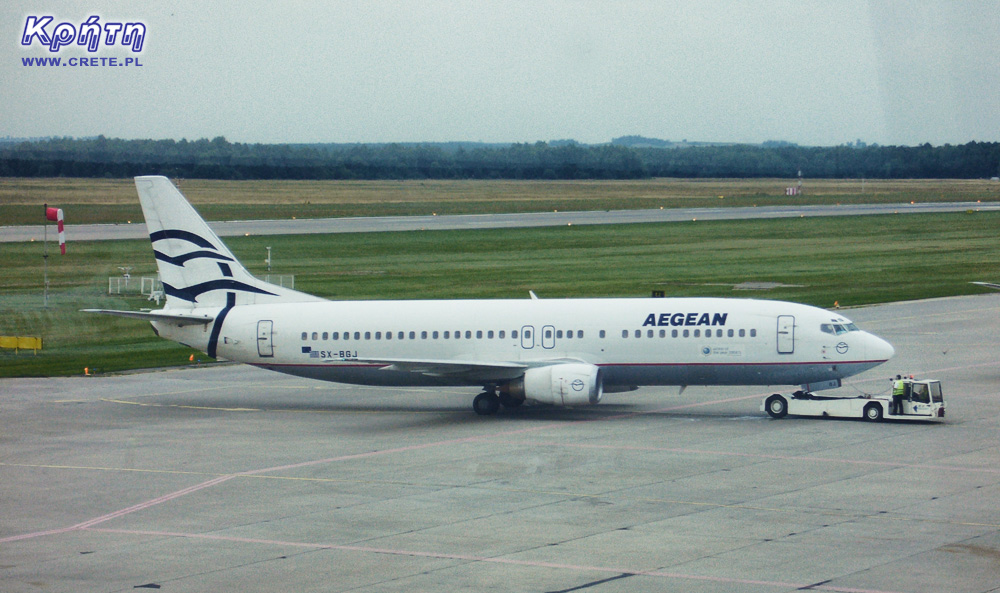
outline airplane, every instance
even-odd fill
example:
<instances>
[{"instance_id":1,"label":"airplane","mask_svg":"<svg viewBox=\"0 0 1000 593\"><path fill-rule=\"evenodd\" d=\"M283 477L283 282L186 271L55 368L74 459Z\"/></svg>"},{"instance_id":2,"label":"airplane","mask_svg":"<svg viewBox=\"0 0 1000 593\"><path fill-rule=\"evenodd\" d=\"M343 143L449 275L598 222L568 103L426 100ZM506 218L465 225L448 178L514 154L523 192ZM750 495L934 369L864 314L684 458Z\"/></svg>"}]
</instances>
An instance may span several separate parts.
<instances>
[{"instance_id":1,"label":"airplane","mask_svg":"<svg viewBox=\"0 0 1000 593\"><path fill-rule=\"evenodd\" d=\"M655 385L689 386L798 385L808 391L840 387L842 379L881 365L895 355L894 347L837 313L806 305L779 301L726 298L626 298L538 299L474 300L392 300L346 301L329 300L258 280L251 276L166 176L142 176L134 178L166 299L163 309L149 311L83 310L149 321L157 335L205 352L211 358L224 359L297 376L342 383L387 386L482 386L472 403L475 413L487 415L528 402L562 407L600 403L604 395Z\"/></svg>"}]
</instances>

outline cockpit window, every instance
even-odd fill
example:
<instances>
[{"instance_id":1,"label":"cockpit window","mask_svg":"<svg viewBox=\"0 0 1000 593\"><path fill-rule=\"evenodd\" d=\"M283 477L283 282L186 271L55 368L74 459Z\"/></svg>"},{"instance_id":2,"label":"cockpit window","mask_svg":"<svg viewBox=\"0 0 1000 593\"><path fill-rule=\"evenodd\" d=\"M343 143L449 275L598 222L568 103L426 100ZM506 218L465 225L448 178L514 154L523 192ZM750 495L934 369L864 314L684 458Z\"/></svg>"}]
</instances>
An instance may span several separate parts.
<instances>
[{"instance_id":1,"label":"cockpit window","mask_svg":"<svg viewBox=\"0 0 1000 593\"><path fill-rule=\"evenodd\" d=\"M832 324L827 324L823 323L825 324L821 324L820 329L822 332L835 335L835 331Z\"/></svg>"},{"instance_id":2,"label":"cockpit window","mask_svg":"<svg viewBox=\"0 0 1000 593\"><path fill-rule=\"evenodd\" d=\"M822 332L834 335L840 335L852 330L849 329L850 326L847 326L839 324L821 324L820 328ZM854 324L850 324L851 326ZM857 329L855 326L855 330Z\"/></svg>"},{"instance_id":3,"label":"cockpit window","mask_svg":"<svg viewBox=\"0 0 1000 593\"><path fill-rule=\"evenodd\" d=\"M860 329L853 323L847 323L845 327L850 331L860 331Z\"/></svg>"}]
</instances>

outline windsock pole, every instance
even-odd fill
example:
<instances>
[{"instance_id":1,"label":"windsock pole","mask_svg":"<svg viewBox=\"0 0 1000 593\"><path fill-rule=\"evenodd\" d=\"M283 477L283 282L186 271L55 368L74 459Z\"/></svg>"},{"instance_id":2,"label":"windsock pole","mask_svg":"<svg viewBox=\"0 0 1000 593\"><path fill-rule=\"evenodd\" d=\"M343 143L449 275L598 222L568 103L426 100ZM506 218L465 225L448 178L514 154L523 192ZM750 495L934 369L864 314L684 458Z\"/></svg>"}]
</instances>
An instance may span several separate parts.
<instances>
[{"instance_id":1,"label":"windsock pole","mask_svg":"<svg viewBox=\"0 0 1000 593\"><path fill-rule=\"evenodd\" d=\"M46 220L57 222L57 226L60 246L60 253L65 256L65 245L64 218L62 209L54 208L50 208L44 203L44 208ZM43 264L44 272L44 290L43 303L46 308L48 304L48 296L49 282L47 272L47 260L48 256L47 249L47 221L44 228Z\"/></svg>"}]
</instances>

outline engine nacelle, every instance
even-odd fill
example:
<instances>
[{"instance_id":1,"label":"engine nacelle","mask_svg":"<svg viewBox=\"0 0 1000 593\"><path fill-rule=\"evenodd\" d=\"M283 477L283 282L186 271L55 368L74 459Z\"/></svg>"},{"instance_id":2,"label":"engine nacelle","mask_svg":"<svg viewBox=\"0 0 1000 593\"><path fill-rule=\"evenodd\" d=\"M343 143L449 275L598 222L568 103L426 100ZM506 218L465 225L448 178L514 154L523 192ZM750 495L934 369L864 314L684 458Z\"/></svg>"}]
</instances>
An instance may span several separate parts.
<instances>
[{"instance_id":1,"label":"engine nacelle","mask_svg":"<svg viewBox=\"0 0 1000 593\"><path fill-rule=\"evenodd\" d=\"M596 404L602 399L603 387L600 368L593 365L581 363L568 363L528 369L523 377L509 383L502 390L515 397L546 404L565 406L569 405Z\"/></svg>"}]
</instances>

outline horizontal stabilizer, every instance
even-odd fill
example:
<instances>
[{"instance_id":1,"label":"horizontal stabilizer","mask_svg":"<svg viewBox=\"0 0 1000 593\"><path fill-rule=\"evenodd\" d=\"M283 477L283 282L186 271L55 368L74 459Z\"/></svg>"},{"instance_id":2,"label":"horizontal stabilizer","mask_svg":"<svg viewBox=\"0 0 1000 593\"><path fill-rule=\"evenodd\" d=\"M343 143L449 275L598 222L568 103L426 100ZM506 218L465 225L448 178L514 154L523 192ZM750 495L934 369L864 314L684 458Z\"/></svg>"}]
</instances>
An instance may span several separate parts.
<instances>
[{"instance_id":1,"label":"horizontal stabilizer","mask_svg":"<svg viewBox=\"0 0 1000 593\"><path fill-rule=\"evenodd\" d=\"M215 319L214 315L199 314L176 312L169 312L165 310L144 312L140 311L129 311L98 309L84 309L80 312L108 314L109 315L152 321L172 323L180 326L187 325L207 324L211 322Z\"/></svg>"},{"instance_id":2,"label":"horizontal stabilizer","mask_svg":"<svg viewBox=\"0 0 1000 593\"><path fill-rule=\"evenodd\" d=\"M1000 290L1000 284L994 283L984 282L980 282L976 281L978 282L970 282L973 284L982 286L996 290Z\"/></svg>"}]
</instances>

